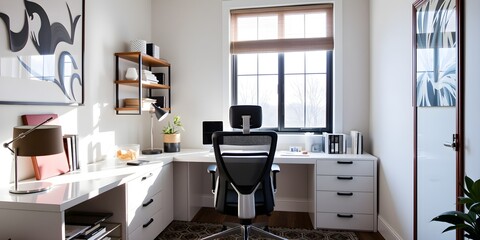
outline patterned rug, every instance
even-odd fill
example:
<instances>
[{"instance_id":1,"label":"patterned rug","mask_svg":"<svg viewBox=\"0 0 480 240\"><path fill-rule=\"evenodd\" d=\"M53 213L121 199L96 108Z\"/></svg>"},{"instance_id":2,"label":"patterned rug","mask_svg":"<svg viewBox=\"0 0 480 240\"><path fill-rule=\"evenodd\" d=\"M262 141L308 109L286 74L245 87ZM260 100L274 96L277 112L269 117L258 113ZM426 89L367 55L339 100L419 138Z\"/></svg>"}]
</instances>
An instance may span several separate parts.
<instances>
[{"instance_id":1,"label":"patterned rug","mask_svg":"<svg viewBox=\"0 0 480 240\"><path fill-rule=\"evenodd\" d=\"M174 221L154 240L170 240L199 239L221 231L222 225L217 224L203 223L178 221ZM357 236L352 232L342 231L320 230L292 229L284 228L270 227L270 231L274 234L288 239L303 240L358 240ZM232 240L241 239L240 235L227 238L226 239ZM250 239L265 239L263 238L254 236Z\"/></svg>"}]
</instances>

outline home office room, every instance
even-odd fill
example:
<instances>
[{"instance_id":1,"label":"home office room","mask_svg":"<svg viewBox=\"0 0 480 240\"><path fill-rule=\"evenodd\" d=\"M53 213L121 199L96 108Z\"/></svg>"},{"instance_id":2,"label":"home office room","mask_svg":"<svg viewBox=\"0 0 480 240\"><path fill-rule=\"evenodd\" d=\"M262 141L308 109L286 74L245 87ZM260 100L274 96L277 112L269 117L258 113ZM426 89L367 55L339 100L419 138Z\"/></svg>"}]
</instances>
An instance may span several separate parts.
<instances>
[{"instance_id":1,"label":"home office room","mask_svg":"<svg viewBox=\"0 0 480 240\"><path fill-rule=\"evenodd\" d=\"M451 224L441 220L447 211L476 212L467 205L456 204L458 197L476 190L469 187L480 178L477 95L480 31L477 26L480 3L474 0L202 0L36 0L14 1L0 0L0 139L4 146L0 151L0 239L231 239L288 239L374 239L479 239L475 231L456 229L442 233Z\"/></svg>"}]
</instances>

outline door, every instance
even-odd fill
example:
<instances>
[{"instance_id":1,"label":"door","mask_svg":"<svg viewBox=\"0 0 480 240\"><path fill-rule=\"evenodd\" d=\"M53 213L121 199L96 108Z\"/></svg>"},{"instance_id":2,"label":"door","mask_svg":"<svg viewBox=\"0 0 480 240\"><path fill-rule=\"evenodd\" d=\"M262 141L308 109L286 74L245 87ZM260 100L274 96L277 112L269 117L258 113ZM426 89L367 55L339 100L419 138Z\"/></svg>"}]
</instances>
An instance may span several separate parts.
<instances>
[{"instance_id":1,"label":"door","mask_svg":"<svg viewBox=\"0 0 480 240\"><path fill-rule=\"evenodd\" d=\"M414 122L415 126L414 141L414 182L415 186L414 225L415 239L424 240L434 239L442 240L460 239L460 235L453 231L442 233L449 225L443 223L430 221L435 217L444 212L454 210L462 210L456 206L457 197L462 194L460 185L463 181L463 148L459 136L462 136L463 123L461 71L460 50L459 18L460 0L417 0L413 6L413 26L414 34L413 69Z\"/></svg>"}]
</instances>

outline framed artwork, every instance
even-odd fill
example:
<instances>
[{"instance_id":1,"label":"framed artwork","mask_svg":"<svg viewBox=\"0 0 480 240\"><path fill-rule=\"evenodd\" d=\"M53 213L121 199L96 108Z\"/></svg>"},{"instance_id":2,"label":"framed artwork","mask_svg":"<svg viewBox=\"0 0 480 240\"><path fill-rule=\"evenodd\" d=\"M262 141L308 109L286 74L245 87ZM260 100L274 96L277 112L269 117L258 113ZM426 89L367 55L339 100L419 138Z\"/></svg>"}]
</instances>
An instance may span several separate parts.
<instances>
[{"instance_id":1,"label":"framed artwork","mask_svg":"<svg viewBox=\"0 0 480 240\"><path fill-rule=\"evenodd\" d=\"M414 82L416 93L416 106L421 107L452 106L456 106L457 99L459 55L458 21L457 0L419 0L414 3L413 29L414 53Z\"/></svg>"},{"instance_id":2,"label":"framed artwork","mask_svg":"<svg viewBox=\"0 0 480 240\"><path fill-rule=\"evenodd\" d=\"M84 29L85 22L84 7L84 0L27 0L23 1L4 1L0 10L0 104L47 105L69 105L76 106L84 104Z\"/></svg>"}]
</instances>

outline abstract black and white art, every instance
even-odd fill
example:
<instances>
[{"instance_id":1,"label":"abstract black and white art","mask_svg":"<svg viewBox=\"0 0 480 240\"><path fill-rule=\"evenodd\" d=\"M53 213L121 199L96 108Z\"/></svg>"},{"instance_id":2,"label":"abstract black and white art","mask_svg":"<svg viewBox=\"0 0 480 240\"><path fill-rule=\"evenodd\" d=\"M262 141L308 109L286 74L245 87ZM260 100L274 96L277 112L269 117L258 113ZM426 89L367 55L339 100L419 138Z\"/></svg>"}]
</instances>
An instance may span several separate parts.
<instances>
[{"instance_id":1,"label":"abstract black and white art","mask_svg":"<svg viewBox=\"0 0 480 240\"><path fill-rule=\"evenodd\" d=\"M457 23L456 0L425 0L416 9L415 24L416 58L416 105L420 107L441 106L456 106L457 97L458 61L458 38Z\"/></svg>"},{"instance_id":2,"label":"abstract black and white art","mask_svg":"<svg viewBox=\"0 0 480 240\"><path fill-rule=\"evenodd\" d=\"M84 0L17 0L15 1L4 1L0 10L0 104L71 105L82 105L84 101L84 76L83 72L84 58Z\"/></svg>"}]
</instances>

